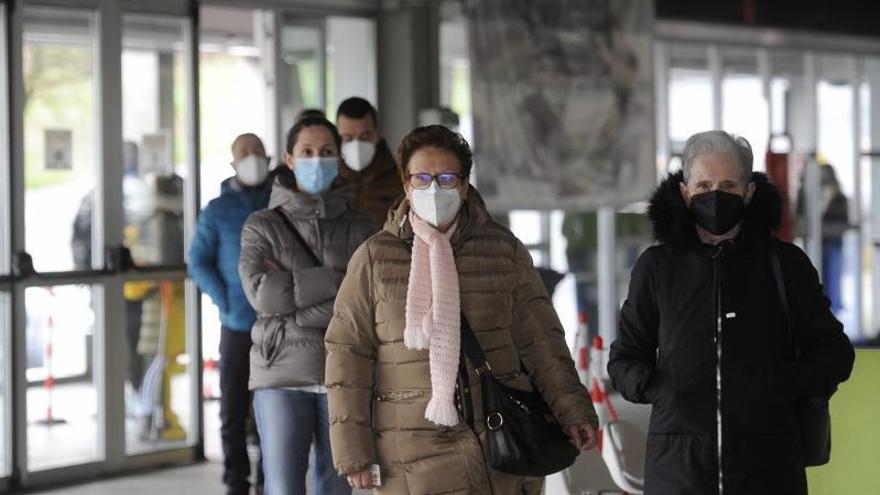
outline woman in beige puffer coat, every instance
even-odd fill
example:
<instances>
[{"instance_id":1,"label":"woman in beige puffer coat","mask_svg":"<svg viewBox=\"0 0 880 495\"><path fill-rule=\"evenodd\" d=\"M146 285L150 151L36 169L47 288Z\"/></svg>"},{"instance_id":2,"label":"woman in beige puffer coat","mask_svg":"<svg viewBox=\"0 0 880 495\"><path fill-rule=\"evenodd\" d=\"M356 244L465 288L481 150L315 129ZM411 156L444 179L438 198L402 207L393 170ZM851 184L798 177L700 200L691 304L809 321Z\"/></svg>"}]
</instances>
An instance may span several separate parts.
<instances>
[{"instance_id":1,"label":"woman in beige puffer coat","mask_svg":"<svg viewBox=\"0 0 880 495\"><path fill-rule=\"evenodd\" d=\"M477 191L467 184L472 159L467 144L460 136L438 125L413 130L402 142L398 154L407 196L390 214L383 230L369 239L355 252L337 298L334 313L325 341L327 350L326 383L328 391L331 440L335 467L357 488L371 488L370 467L378 464L382 479L376 493L403 494L488 494L541 493L542 479L518 477L497 472L486 465L484 414L481 407L479 379L468 361L467 366L475 412L472 426L465 423L457 397L458 418L444 418L428 407L439 381L433 346L442 325L451 322L454 338L444 343L458 346L458 314L434 316L430 351L415 349L406 334L419 324L407 324L411 274L419 234L434 229L447 237L459 290L455 299L471 326L498 380L521 389L538 388L562 426L582 449L595 445L597 419L585 388L581 385L564 339L564 332L526 249L509 231L491 220ZM432 287L435 306L456 307L437 297L439 289ZM530 376L521 374L521 362ZM441 256L431 247L431 256Z\"/></svg>"}]
</instances>

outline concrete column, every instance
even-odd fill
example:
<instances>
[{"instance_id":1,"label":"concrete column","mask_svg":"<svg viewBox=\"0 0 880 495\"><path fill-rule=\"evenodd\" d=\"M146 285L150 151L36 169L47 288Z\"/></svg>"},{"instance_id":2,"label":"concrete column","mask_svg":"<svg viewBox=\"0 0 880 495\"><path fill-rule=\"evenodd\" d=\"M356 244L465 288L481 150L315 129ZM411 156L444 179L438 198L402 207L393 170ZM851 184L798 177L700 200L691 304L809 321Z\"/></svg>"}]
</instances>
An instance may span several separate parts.
<instances>
[{"instance_id":1,"label":"concrete column","mask_svg":"<svg viewBox=\"0 0 880 495\"><path fill-rule=\"evenodd\" d=\"M439 105L439 11L435 2L423 1L412 1L404 2L387 0L382 3L378 20L378 108L380 129L393 151L404 135L416 126L419 109Z\"/></svg>"},{"instance_id":2,"label":"concrete column","mask_svg":"<svg viewBox=\"0 0 880 495\"><path fill-rule=\"evenodd\" d=\"M175 156L175 132L174 83L174 58L175 54L172 52L160 52L158 55L158 77L159 129L165 134L171 154L173 161ZM172 160L172 166L176 165Z\"/></svg>"}]
</instances>

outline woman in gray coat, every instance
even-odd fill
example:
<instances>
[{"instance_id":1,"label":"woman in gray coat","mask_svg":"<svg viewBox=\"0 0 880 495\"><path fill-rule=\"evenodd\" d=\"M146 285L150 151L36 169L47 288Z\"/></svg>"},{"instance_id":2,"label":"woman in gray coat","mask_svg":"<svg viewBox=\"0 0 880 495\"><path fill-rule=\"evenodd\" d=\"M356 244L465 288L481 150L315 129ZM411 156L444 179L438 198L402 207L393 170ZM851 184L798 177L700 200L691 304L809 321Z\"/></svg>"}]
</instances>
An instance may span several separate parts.
<instances>
[{"instance_id":1,"label":"woman in gray coat","mask_svg":"<svg viewBox=\"0 0 880 495\"><path fill-rule=\"evenodd\" d=\"M340 137L334 125L322 118L305 118L288 132L285 162L273 185L269 208L252 214L243 227L239 270L246 295L259 316L251 331L253 343L250 364L250 389L254 391L254 410L261 441L266 493L272 495L305 494L305 479L312 441L315 445L314 490L322 494L348 494L351 490L345 480L337 475L332 465L328 429L327 397L324 385L324 334L331 318L336 295L352 252L376 229L369 217L353 212L350 206L354 188L338 180Z\"/></svg>"}]
</instances>

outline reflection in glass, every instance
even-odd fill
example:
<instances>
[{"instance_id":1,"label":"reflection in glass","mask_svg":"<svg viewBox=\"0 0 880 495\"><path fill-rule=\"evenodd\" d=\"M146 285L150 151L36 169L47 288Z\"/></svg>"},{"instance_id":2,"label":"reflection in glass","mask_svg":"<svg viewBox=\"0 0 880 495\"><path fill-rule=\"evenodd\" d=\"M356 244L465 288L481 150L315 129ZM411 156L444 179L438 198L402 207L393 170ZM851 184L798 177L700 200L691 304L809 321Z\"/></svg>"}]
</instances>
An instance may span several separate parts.
<instances>
[{"instance_id":1,"label":"reflection in glass","mask_svg":"<svg viewBox=\"0 0 880 495\"><path fill-rule=\"evenodd\" d=\"M133 15L124 15L123 20L122 82L123 98L123 186L125 214L124 243L131 251L135 263L139 265L174 265L183 263L183 178L186 173L186 108L184 66L184 20L172 17Z\"/></svg>"},{"instance_id":2,"label":"reflection in glass","mask_svg":"<svg viewBox=\"0 0 880 495\"><path fill-rule=\"evenodd\" d=\"M24 140L26 249L33 257L35 268L39 271L59 271L91 267L91 219L92 213L90 193L95 184L95 173L98 156L96 144L95 55L94 44L95 16L92 12L57 8L49 9L25 8L23 18ZM76 236L85 236L90 240L85 244L79 243ZM87 233L82 227L82 223L89 224Z\"/></svg>"},{"instance_id":3,"label":"reflection in glass","mask_svg":"<svg viewBox=\"0 0 880 495\"><path fill-rule=\"evenodd\" d=\"M26 328L27 424L28 467L31 471L95 461L99 454L98 398L92 364L95 323L94 303L99 294L97 289L87 285L71 285L51 287L32 287L25 290Z\"/></svg>"},{"instance_id":4,"label":"reflection in glass","mask_svg":"<svg viewBox=\"0 0 880 495\"><path fill-rule=\"evenodd\" d=\"M179 445L186 442L190 430L190 392L186 343L184 284L182 280L129 281L124 284L126 303L127 370L126 381L126 448L129 455Z\"/></svg>"},{"instance_id":5,"label":"reflection in glass","mask_svg":"<svg viewBox=\"0 0 880 495\"><path fill-rule=\"evenodd\" d=\"M324 71L325 67L323 32L318 26L287 25L282 28L281 47L282 70L284 71L287 87L282 93L282 121L285 127L294 122L298 113L307 108L325 109L328 114L336 111L325 107Z\"/></svg>"}]
</instances>

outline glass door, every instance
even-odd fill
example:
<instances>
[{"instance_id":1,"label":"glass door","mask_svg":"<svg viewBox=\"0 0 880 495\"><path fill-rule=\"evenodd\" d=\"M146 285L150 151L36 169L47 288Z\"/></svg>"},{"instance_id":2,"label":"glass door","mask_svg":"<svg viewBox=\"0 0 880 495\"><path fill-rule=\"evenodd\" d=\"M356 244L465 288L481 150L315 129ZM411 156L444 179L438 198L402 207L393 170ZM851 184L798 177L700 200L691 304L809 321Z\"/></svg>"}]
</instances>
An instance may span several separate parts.
<instances>
[{"instance_id":1,"label":"glass door","mask_svg":"<svg viewBox=\"0 0 880 495\"><path fill-rule=\"evenodd\" d=\"M821 217L821 279L835 314L843 323L848 335L855 340L861 336L861 274L862 270L860 220L860 161L857 157L859 127L856 84L857 78L857 60L855 56L821 54L817 56L817 154L819 189L813 197L820 207Z\"/></svg>"},{"instance_id":2,"label":"glass door","mask_svg":"<svg viewBox=\"0 0 880 495\"><path fill-rule=\"evenodd\" d=\"M145 267L159 267L178 273L176 277L162 278L128 275L123 283L125 343L125 447L128 454L140 454L184 446L196 436L191 419L193 405L190 364L196 362L187 352L189 338L186 321L184 254L185 183L189 177L187 66L186 44L187 19L181 17L135 14L124 14L122 18L122 118L123 160L122 164L123 214L122 238L134 264L142 273Z\"/></svg>"},{"instance_id":3,"label":"glass door","mask_svg":"<svg viewBox=\"0 0 880 495\"><path fill-rule=\"evenodd\" d=\"M11 284L9 278L9 210L3 207L0 213L0 488L4 487L10 474L11 446L11 383L12 370L10 355L11 347ZM0 205L9 205L9 183L10 161L9 134L10 136L8 97L9 93L8 74L8 45L4 44L0 49ZM0 4L0 38L7 40L7 13L5 4Z\"/></svg>"},{"instance_id":4,"label":"glass door","mask_svg":"<svg viewBox=\"0 0 880 495\"><path fill-rule=\"evenodd\" d=\"M69 2L70 7L22 7L12 19L12 131L0 133L0 355L0 403L6 404L11 381L15 400L0 409L0 424L14 421L15 455L8 461L7 427L0 436L0 473L16 472L13 484L28 488L137 467L195 458L200 435L200 404L195 396L199 358L191 289L187 286L184 254L197 203L195 108L194 42L186 4L156 7L148 14L122 12L114 2L103 2L98 9ZM6 180L9 154L13 164Z\"/></svg>"},{"instance_id":5,"label":"glass door","mask_svg":"<svg viewBox=\"0 0 880 495\"><path fill-rule=\"evenodd\" d=\"M99 167L99 70L97 52L97 13L91 9L24 8L22 19L23 113L24 251L16 254L17 270L23 277L35 273L91 272L96 263L97 216L94 199ZM103 458L103 429L95 357L95 341L103 332L95 311L103 305L101 285L88 278L68 282L28 284L19 291L23 305L22 323L25 345L24 368L26 442L26 470L32 472L99 461Z\"/></svg>"}]
</instances>

